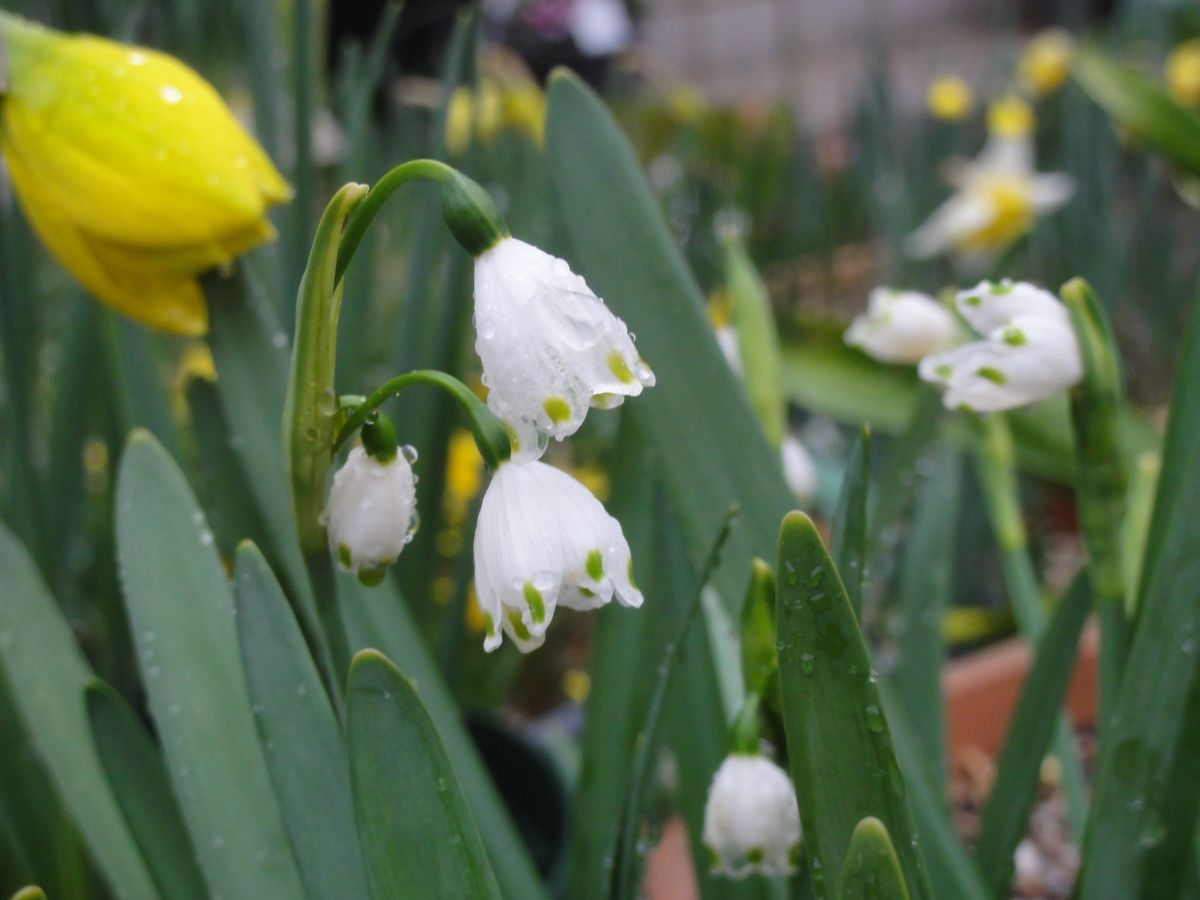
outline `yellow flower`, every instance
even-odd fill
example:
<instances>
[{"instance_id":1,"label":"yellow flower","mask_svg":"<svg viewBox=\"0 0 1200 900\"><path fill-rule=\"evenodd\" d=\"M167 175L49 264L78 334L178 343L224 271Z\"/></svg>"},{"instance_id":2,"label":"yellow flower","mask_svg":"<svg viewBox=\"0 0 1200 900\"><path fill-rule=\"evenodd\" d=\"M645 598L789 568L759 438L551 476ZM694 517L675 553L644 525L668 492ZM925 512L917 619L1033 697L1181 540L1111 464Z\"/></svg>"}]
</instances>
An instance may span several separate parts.
<instances>
[{"instance_id":1,"label":"yellow flower","mask_svg":"<svg viewBox=\"0 0 1200 900\"><path fill-rule=\"evenodd\" d=\"M1035 96L1045 96L1059 89L1069 77L1073 42L1069 34L1060 30L1046 30L1035 36L1028 45L1019 65L1019 77L1022 84Z\"/></svg>"},{"instance_id":2,"label":"yellow flower","mask_svg":"<svg viewBox=\"0 0 1200 900\"><path fill-rule=\"evenodd\" d=\"M505 124L516 131L526 134L539 148L543 146L546 110L546 101L544 93L536 83L529 81L505 86L501 100L502 117Z\"/></svg>"},{"instance_id":3,"label":"yellow flower","mask_svg":"<svg viewBox=\"0 0 1200 900\"><path fill-rule=\"evenodd\" d=\"M1192 108L1200 106L1200 39L1193 39L1184 42L1173 49L1165 63L1165 74L1169 92L1177 103Z\"/></svg>"},{"instance_id":4,"label":"yellow flower","mask_svg":"<svg viewBox=\"0 0 1200 900\"><path fill-rule=\"evenodd\" d=\"M290 188L260 148L237 123L213 88L192 70L171 56L86 35L66 35L0 12L0 37L7 54L7 80L0 98L0 144L16 194L35 232L52 253L97 299L152 327L193 336L205 333L208 319L197 276L275 235L265 209L290 197Z\"/></svg>"},{"instance_id":5,"label":"yellow flower","mask_svg":"<svg viewBox=\"0 0 1200 900\"><path fill-rule=\"evenodd\" d=\"M987 123L989 132L994 136L1011 139L1022 138L1030 134L1034 123L1033 111L1025 101L1015 96L1009 96L993 102L988 109Z\"/></svg>"},{"instance_id":6,"label":"yellow flower","mask_svg":"<svg viewBox=\"0 0 1200 900\"><path fill-rule=\"evenodd\" d=\"M974 105L974 97L971 87L962 79L955 76L943 76L933 80L928 86L926 100L929 111L936 118L949 122L960 121L969 115Z\"/></svg>"},{"instance_id":7,"label":"yellow flower","mask_svg":"<svg viewBox=\"0 0 1200 900\"><path fill-rule=\"evenodd\" d=\"M455 157L465 152L471 143L473 135L485 144L491 143L499 133L502 123L501 94L496 84L489 79L483 79L474 91L467 87L457 87L451 97L447 111L445 140L448 152Z\"/></svg>"}]
</instances>

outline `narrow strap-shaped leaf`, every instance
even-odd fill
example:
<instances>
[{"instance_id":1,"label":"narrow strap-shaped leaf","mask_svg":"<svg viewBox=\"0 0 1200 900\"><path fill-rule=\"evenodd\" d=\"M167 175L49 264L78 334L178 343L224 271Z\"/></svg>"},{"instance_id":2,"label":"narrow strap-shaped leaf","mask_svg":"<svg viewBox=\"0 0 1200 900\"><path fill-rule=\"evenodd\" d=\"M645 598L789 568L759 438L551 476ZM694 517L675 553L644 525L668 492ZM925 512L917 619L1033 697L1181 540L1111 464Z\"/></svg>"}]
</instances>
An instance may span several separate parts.
<instances>
[{"instance_id":1,"label":"narrow strap-shaped leaf","mask_svg":"<svg viewBox=\"0 0 1200 900\"><path fill-rule=\"evenodd\" d=\"M169 900L207 897L208 893L159 749L133 711L119 694L105 683L95 679L85 690L87 710L95 747L125 818L162 896Z\"/></svg>"},{"instance_id":2,"label":"narrow strap-shaped leaf","mask_svg":"<svg viewBox=\"0 0 1200 900\"><path fill-rule=\"evenodd\" d=\"M31 885L21 888L12 896L11 900L47 900L46 895L40 887Z\"/></svg>"},{"instance_id":3,"label":"narrow strap-shaped leaf","mask_svg":"<svg viewBox=\"0 0 1200 900\"><path fill-rule=\"evenodd\" d=\"M93 676L55 602L47 590L27 552L5 526L0 523L0 577L4 586L0 601L0 660L13 701L62 802L84 839L97 866L116 895L148 900L157 896L157 890L121 812L92 743L82 690Z\"/></svg>"},{"instance_id":4,"label":"narrow strap-shaped leaf","mask_svg":"<svg viewBox=\"0 0 1200 900\"><path fill-rule=\"evenodd\" d=\"M210 891L227 897L258 896L289 900L305 897L257 737L239 655L231 594L203 516L175 462L147 432L137 431L129 438L121 464L117 488L117 548L126 605L147 693L176 794Z\"/></svg>"},{"instance_id":5,"label":"narrow strap-shaped leaf","mask_svg":"<svg viewBox=\"0 0 1200 900\"><path fill-rule=\"evenodd\" d=\"M764 560L756 559L751 563L751 573L743 606L741 633L742 674L746 692L763 695L777 672L778 666L776 643L775 608L775 578L771 568Z\"/></svg>"},{"instance_id":6,"label":"narrow strap-shaped leaf","mask_svg":"<svg viewBox=\"0 0 1200 900\"><path fill-rule=\"evenodd\" d=\"M284 824L310 897L365 896L367 889L355 825L347 756L338 721L322 686L321 679L288 603L261 553L248 541L239 547L236 560L235 595L239 643L246 681L270 777L280 804Z\"/></svg>"},{"instance_id":7,"label":"narrow strap-shaped leaf","mask_svg":"<svg viewBox=\"0 0 1200 900\"><path fill-rule=\"evenodd\" d=\"M809 517L796 511L785 517L780 529L777 614L783 716L791 773L796 789L815 892L819 898L835 895L834 872L845 858L853 830L860 820L871 815L881 820L895 838L908 889L915 898L932 897L907 802L904 779L894 755L888 725L864 641L840 577Z\"/></svg>"},{"instance_id":8,"label":"narrow strap-shaped leaf","mask_svg":"<svg viewBox=\"0 0 1200 900\"><path fill-rule=\"evenodd\" d=\"M347 697L350 767L356 815L371 895L376 900L422 897L502 898L478 832L437 731L411 683L378 651L365 650L356 655L351 667Z\"/></svg>"},{"instance_id":9,"label":"narrow strap-shaped leaf","mask_svg":"<svg viewBox=\"0 0 1200 900\"><path fill-rule=\"evenodd\" d=\"M1037 643L1033 665L1025 681L1009 727L994 783L983 813L981 832L977 845L976 859L990 889L998 896L1006 894L1010 887L1017 845L1027 832L1029 812L1034 802L1042 763L1051 746L1064 696L1075 662L1078 639L1090 608L1091 598L1086 578L1080 574L1059 602L1047 628Z\"/></svg>"},{"instance_id":10,"label":"narrow strap-shaped leaf","mask_svg":"<svg viewBox=\"0 0 1200 900\"><path fill-rule=\"evenodd\" d=\"M1177 373L1155 505L1141 578L1135 634L1127 659L1117 704L1102 750L1080 881L1081 896L1103 900L1138 896L1146 877L1146 859L1161 838L1164 821L1179 822L1178 814L1186 811L1188 796L1172 786L1181 773L1176 763L1198 760L1194 745L1189 745L1186 710L1200 666L1200 578L1198 572L1200 537L1200 472L1195 463L1200 454L1200 315L1193 310ZM1196 804L1190 803L1190 814L1194 820ZM1172 809L1181 800L1185 810Z\"/></svg>"},{"instance_id":11,"label":"narrow strap-shaped leaf","mask_svg":"<svg viewBox=\"0 0 1200 900\"><path fill-rule=\"evenodd\" d=\"M839 880L838 900L908 900L909 895L897 856L886 827L875 817L867 817L860 821L853 831Z\"/></svg>"},{"instance_id":12,"label":"narrow strap-shaped leaf","mask_svg":"<svg viewBox=\"0 0 1200 900\"><path fill-rule=\"evenodd\" d=\"M868 498L870 462L870 428L863 425L849 457L832 526L832 556L839 571L856 617L860 617L867 543Z\"/></svg>"},{"instance_id":13,"label":"narrow strap-shaped leaf","mask_svg":"<svg viewBox=\"0 0 1200 900\"><path fill-rule=\"evenodd\" d=\"M941 630L943 612L949 607L956 545L955 540L962 467L957 449L948 444L942 447L919 499L902 559L897 601L901 625L898 641L899 658L891 676L899 698L904 702L915 733L921 742L934 779L932 787L939 794L945 794L945 739L946 731L941 684L941 672L945 648Z\"/></svg>"}]
</instances>

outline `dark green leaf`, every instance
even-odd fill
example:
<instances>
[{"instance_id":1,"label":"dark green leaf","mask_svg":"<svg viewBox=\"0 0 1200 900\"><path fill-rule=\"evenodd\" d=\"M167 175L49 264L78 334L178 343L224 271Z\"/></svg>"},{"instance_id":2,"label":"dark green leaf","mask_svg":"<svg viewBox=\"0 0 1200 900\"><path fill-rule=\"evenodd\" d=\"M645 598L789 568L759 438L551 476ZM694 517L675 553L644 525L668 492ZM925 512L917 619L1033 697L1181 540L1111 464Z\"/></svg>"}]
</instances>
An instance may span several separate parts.
<instances>
[{"instance_id":1,"label":"dark green leaf","mask_svg":"<svg viewBox=\"0 0 1200 900\"><path fill-rule=\"evenodd\" d=\"M250 895L288 900L305 897L256 734L239 655L230 590L214 548L212 536L184 478L167 453L144 431L135 431L126 446L117 485L117 546L126 603L145 685L175 791L211 892L230 897Z\"/></svg>"},{"instance_id":2,"label":"dark green leaf","mask_svg":"<svg viewBox=\"0 0 1200 900\"><path fill-rule=\"evenodd\" d=\"M877 818L869 817L859 822L852 834L846 858L841 870L838 900L906 900L909 896L897 856L885 826Z\"/></svg>"},{"instance_id":3,"label":"dark green leaf","mask_svg":"<svg viewBox=\"0 0 1200 900\"><path fill-rule=\"evenodd\" d=\"M318 671L283 592L257 548L247 542L239 547L236 564L235 589L239 643L246 680L267 765L301 874L311 897L366 896L366 885L355 826L347 757L339 724L325 693Z\"/></svg>"},{"instance_id":4,"label":"dark green leaf","mask_svg":"<svg viewBox=\"0 0 1200 900\"><path fill-rule=\"evenodd\" d=\"M157 891L106 778L93 744L83 697L83 689L93 676L70 631L26 551L4 526L0 524L0 571L4 586L4 598L0 605L0 657L14 703L64 805L87 843L93 858L115 893L134 898L155 899Z\"/></svg>"},{"instance_id":5,"label":"dark green leaf","mask_svg":"<svg viewBox=\"0 0 1200 900\"><path fill-rule=\"evenodd\" d=\"M105 683L95 680L86 687L86 705L95 747L130 830L143 854L147 866L164 898L206 898L208 893L169 781L169 776L159 749L124 699Z\"/></svg>"},{"instance_id":6,"label":"dark green leaf","mask_svg":"<svg viewBox=\"0 0 1200 900\"><path fill-rule=\"evenodd\" d=\"M1092 603L1086 578L1078 575L1071 587L1059 602L1048 626L1038 642L1033 665L1026 679L1010 725L989 798L984 810L976 858L990 889L999 897L1009 891L1017 845L1028 831L1028 815L1035 799L1042 763L1050 748L1068 682L1074 668L1078 639Z\"/></svg>"},{"instance_id":7,"label":"dark green leaf","mask_svg":"<svg viewBox=\"0 0 1200 900\"><path fill-rule=\"evenodd\" d=\"M501 894L491 870L481 840L437 732L412 683L377 651L365 650L356 655L351 667L347 697L349 750L355 809L372 898L383 900L408 897L501 898Z\"/></svg>"},{"instance_id":8,"label":"dark green leaf","mask_svg":"<svg viewBox=\"0 0 1200 900\"><path fill-rule=\"evenodd\" d=\"M894 756L887 722L866 648L842 581L808 516L796 511L784 518L780 531L777 623L783 712L791 774L796 787L815 892L819 898L835 895L829 874L845 859L853 830L861 819L872 816L881 820L895 839L910 894L921 899L931 897L923 860L914 840L915 832L907 804L904 779Z\"/></svg>"},{"instance_id":9,"label":"dark green leaf","mask_svg":"<svg viewBox=\"0 0 1200 900\"><path fill-rule=\"evenodd\" d=\"M860 618L867 545L868 498L870 480L870 428L864 425L849 457L832 525L832 555L842 579L855 616Z\"/></svg>"}]
</instances>

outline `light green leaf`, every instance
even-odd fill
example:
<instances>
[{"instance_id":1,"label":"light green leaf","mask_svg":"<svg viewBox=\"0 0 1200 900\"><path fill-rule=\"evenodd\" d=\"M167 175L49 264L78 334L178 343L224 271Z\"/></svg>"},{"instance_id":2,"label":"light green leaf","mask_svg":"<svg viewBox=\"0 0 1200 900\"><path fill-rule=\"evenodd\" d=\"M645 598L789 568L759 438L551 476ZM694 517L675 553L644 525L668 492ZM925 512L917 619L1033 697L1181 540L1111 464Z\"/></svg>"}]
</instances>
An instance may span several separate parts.
<instances>
[{"instance_id":1,"label":"light green leaf","mask_svg":"<svg viewBox=\"0 0 1200 900\"><path fill-rule=\"evenodd\" d=\"M117 488L117 546L125 600L143 678L174 788L211 892L229 897L254 896L285 899L305 897L259 745L239 657L231 594L204 519L179 468L147 432L137 431L129 438L121 464Z\"/></svg>"},{"instance_id":2,"label":"light green leaf","mask_svg":"<svg viewBox=\"0 0 1200 900\"><path fill-rule=\"evenodd\" d=\"M95 747L128 825L164 898L206 898L208 893L178 807L160 751L133 711L119 694L104 682L95 679L85 688L86 706Z\"/></svg>"},{"instance_id":3,"label":"light green leaf","mask_svg":"<svg viewBox=\"0 0 1200 900\"><path fill-rule=\"evenodd\" d=\"M378 651L365 650L356 655L351 666L347 696L349 750L355 810L372 898L380 900L410 897L502 898L481 840L437 731L411 683Z\"/></svg>"},{"instance_id":4,"label":"light green leaf","mask_svg":"<svg viewBox=\"0 0 1200 900\"><path fill-rule=\"evenodd\" d=\"M93 676L54 600L50 596L26 551L4 526L0 524L0 575L5 587L0 603L0 657L12 699L64 805L81 833L95 861L114 893L133 898L151 900L159 895L122 814L93 746L82 690Z\"/></svg>"},{"instance_id":5,"label":"light green leaf","mask_svg":"<svg viewBox=\"0 0 1200 900\"><path fill-rule=\"evenodd\" d=\"M860 821L853 831L839 880L839 900L908 900L909 895L895 850L885 826L877 818L869 817Z\"/></svg>"},{"instance_id":6,"label":"light green leaf","mask_svg":"<svg viewBox=\"0 0 1200 900\"><path fill-rule=\"evenodd\" d=\"M743 605L741 631L741 649L743 682L747 693L764 694L778 669L776 642L775 609L775 581L773 571L765 561L756 558L751 565L751 574Z\"/></svg>"},{"instance_id":7,"label":"light green leaf","mask_svg":"<svg viewBox=\"0 0 1200 900\"><path fill-rule=\"evenodd\" d=\"M852 834L860 819L874 815L895 837L908 889L915 898L932 897L906 798L905 782L894 755L886 717L861 632L840 577L808 516L795 511L784 518L780 531L777 595L780 679L788 755L804 827L804 839L817 898L836 895L831 873L846 858Z\"/></svg>"},{"instance_id":8,"label":"light green leaf","mask_svg":"<svg viewBox=\"0 0 1200 900\"><path fill-rule=\"evenodd\" d=\"M257 548L247 542L239 547L236 560L235 595L239 643L246 681L268 769L301 874L311 897L365 896L367 889L355 825L347 756L338 721L326 695L315 664L281 588Z\"/></svg>"}]
</instances>

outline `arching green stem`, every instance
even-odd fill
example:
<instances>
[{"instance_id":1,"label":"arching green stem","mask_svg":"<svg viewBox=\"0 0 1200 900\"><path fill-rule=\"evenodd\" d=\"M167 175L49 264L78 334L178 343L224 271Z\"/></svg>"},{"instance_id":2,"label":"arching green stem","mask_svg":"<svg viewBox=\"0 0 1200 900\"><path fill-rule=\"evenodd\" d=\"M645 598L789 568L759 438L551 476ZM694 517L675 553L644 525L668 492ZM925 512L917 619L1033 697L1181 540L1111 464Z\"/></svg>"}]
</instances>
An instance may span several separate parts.
<instances>
[{"instance_id":1,"label":"arching green stem","mask_svg":"<svg viewBox=\"0 0 1200 900\"><path fill-rule=\"evenodd\" d=\"M366 397L355 407L341 427L334 442L333 450L335 454L367 420L378 407L405 388L419 384L434 386L445 391L458 401L468 415L470 427L478 448L489 469L493 471L511 456L511 437L508 429L465 384L444 372L433 370L417 370L390 379Z\"/></svg>"},{"instance_id":2,"label":"arching green stem","mask_svg":"<svg viewBox=\"0 0 1200 900\"><path fill-rule=\"evenodd\" d=\"M434 181L440 185L442 212L447 225L461 245L474 256L478 256L509 234L490 197L481 186L452 167L433 159L419 159L406 162L392 169L372 186L347 223L339 250L335 278L340 281L356 250L376 216L393 193L403 185L422 179Z\"/></svg>"}]
</instances>

